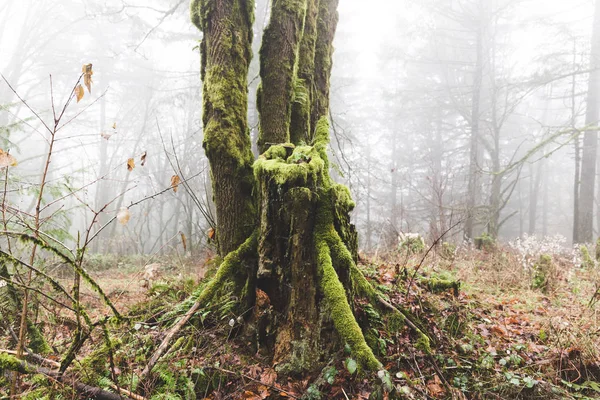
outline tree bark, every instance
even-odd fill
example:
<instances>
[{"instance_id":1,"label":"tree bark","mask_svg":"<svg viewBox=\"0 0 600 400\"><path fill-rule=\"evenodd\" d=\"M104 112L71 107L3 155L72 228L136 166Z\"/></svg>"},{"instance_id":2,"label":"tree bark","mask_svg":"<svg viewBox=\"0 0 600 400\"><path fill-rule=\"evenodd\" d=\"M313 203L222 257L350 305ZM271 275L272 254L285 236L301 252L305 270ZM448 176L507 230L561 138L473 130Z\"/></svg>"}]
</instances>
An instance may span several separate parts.
<instances>
[{"instance_id":1,"label":"tree bark","mask_svg":"<svg viewBox=\"0 0 600 400\"><path fill-rule=\"evenodd\" d=\"M260 52L260 65L261 87L257 101L260 124L258 145L260 154L264 152L273 144L290 142L290 123L292 104L295 94L295 70L298 51L302 35L308 0L273 0L270 22L264 32L263 41Z\"/></svg>"},{"instance_id":2,"label":"tree bark","mask_svg":"<svg viewBox=\"0 0 600 400\"><path fill-rule=\"evenodd\" d=\"M247 121L247 75L252 53L251 49L253 14L253 2L245 0L197 0L191 3L191 13L192 21L204 34L201 44L201 75L203 82L203 101L204 149L209 160L213 183L214 200L216 207L218 252L223 256L236 249L254 231L257 213L253 196L254 180L252 169L253 158Z\"/></svg>"},{"instance_id":3,"label":"tree bark","mask_svg":"<svg viewBox=\"0 0 600 400\"><path fill-rule=\"evenodd\" d=\"M579 233L577 238L579 242L591 243L593 241L594 201L596 173L596 164L598 140L598 130L592 130L585 133L583 141L583 147L581 165L581 178L579 202L579 218L578 229ZM586 107L586 117L585 124L589 127L593 127L598 126L600 101L600 52L600 1L596 1L594 19L590 59L590 69Z\"/></svg>"},{"instance_id":4,"label":"tree bark","mask_svg":"<svg viewBox=\"0 0 600 400\"><path fill-rule=\"evenodd\" d=\"M476 59L473 84L473 93L471 105L471 125L470 140L468 181L467 198L467 216L464 228L464 236L470 239L474 238L475 211L480 195L480 169L479 160L480 156L479 141L480 104L483 79L483 62L484 58L483 51L483 4L480 3L481 10L476 39Z\"/></svg>"}]
</instances>

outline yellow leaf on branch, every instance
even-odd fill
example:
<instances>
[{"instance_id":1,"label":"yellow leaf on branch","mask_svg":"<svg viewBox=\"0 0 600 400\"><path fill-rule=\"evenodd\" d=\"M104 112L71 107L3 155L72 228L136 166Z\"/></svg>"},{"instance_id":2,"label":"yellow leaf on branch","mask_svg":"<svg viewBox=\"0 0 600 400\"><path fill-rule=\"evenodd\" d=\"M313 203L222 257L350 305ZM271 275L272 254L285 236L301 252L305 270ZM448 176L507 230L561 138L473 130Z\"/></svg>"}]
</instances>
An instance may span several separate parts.
<instances>
[{"instance_id":1,"label":"yellow leaf on branch","mask_svg":"<svg viewBox=\"0 0 600 400\"><path fill-rule=\"evenodd\" d=\"M83 85L78 85L75 90L75 93L77 102L79 102L84 96L84 88L81 86Z\"/></svg>"},{"instance_id":2,"label":"yellow leaf on branch","mask_svg":"<svg viewBox=\"0 0 600 400\"><path fill-rule=\"evenodd\" d=\"M131 215L128 208L126 207L121 207L118 213L117 214L117 219L122 225L126 225L129 221Z\"/></svg>"},{"instance_id":3,"label":"yellow leaf on branch","mask_svg":"<svg viewBox=\"0 0 600 400\"><path fill-rule=\"evenodd\" d=\"M182 232L180 232L182 244L183 246L184 252L187 252L187 242L185 234Z\"/></svg>"},{"instance_id":4,"label":"yellow leaf on branch","mask_svg":"<svg viewBox=\"0 0 600 400\"><path fill-rule=\"evenodd\" d=\"M133 158L129 158L127 162L127 168L129 172L133 170L135 167L135 163Z\"/></svg>"},{"instance_id":5,"label":"yellow leaf on branch","mask_svg":"<svg viewBox=\"0 0 600 400\"><path fill-rule=\"evenodd\" d=\"M178 189L178 186L181 181L178 175L173 175L171 178L171 187L172 187L174 192L176 193Z\"/></svg>"},{"instance_id":6,"label":"yellow leaf on branch","mask_svg":"<svg viewBox=\"0 0 600 400\"><path fill-rule=\"evenodd\" d=\"M10 167L14 167L18 164L16 158L9 154L10 153L4 152L1 148L0 150L0 168Z\"/></svg>"},{"instance_id":7,"label":"yellow leaf on branch","mask_svg":"<svg viewBox=\"0 0 600 400\"><path fill-rule=\"evenodd\" d=\"M84 80L84 84L87 88L89 92L90 93L91 93L92 75L93 75L92 64L90 63L91 64L86 64L82 66L82 71Z\"/></svg>"}]
</instances>

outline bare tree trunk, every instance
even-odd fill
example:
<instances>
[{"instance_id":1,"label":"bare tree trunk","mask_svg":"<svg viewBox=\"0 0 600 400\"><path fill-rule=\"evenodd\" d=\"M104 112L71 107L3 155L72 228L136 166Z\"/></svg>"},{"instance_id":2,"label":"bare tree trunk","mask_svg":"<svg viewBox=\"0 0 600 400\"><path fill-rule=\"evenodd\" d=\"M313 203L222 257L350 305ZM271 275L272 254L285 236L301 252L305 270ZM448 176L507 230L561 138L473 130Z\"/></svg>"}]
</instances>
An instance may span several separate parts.
<instances>
[{"instance_id":1,"label":"bare tree trunk","mask_svg":"<svg viewBox=\"0 0 600 400\"><path fill-rule=\"evenodd\" d=\"M594 201L596 172L596 164L598 140L598 130L592 130L585 133L583 141L583 148L581 164L581 181L579 197L579 216L578 231L579 233L577 238L579 242L593 242ZM591 127L597 126L599 118L600 96L600 49L600 1L596 1L595 5L594 24L593 28L590 61L590 69L586 107L586 126Z\"/></svg>"},{"instance_id":2,"label":"bare tree trunk","mask_svg":"<svg viewBox=\"0 0 600 400\"><path fill-rule=\"evenodd\" d=\"M476 60L473 83L473 91L471 107L471 119L470 123L471 129L470 138L468 184L467 197L467 216L464 228L464 234L466 238L473 238L474 232L475 209L478 204L480 196L480 189L479 140L480 104L483 79L484 61L483 47L484 43L483 36L484 36L483 17L483 5L480 1L480 17L478 23L478 29L476 39Z\"/></svg>"}]
</instances>

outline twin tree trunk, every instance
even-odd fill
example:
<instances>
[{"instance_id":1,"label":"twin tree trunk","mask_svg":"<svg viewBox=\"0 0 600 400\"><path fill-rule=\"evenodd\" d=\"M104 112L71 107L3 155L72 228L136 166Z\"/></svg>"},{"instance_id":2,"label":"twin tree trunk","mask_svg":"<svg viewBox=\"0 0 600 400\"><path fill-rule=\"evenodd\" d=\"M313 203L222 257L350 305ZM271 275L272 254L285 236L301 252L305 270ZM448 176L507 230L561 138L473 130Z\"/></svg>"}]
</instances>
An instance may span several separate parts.
<instances>
[{"instance_id":1,"label":"twin tree trunk","mask_svg":"<svg viewBox=\"0 0 600 400\"><path fill-rule=\"evenodd\" d=\"M348 344L360 366L377 370L381 365L369 347L353 314L352 297L356 294L375 297L355 265L357 237L348 215L354 206L347 188L331 181L327 156L329 129L327 120L333 39L337 22L337 0L273 0L269 25L265 29L260 55L261 84L257 97L260 124L259 147L262 154L256 162L252 156L247 117L247 75L252 53L251 48L254 5L251 0L193 0L191 6L191 21L204 33L200 51L202 59L204 146L211 168L217 220L217 238L220 255L227 256L210 288L229 280L234 282L243 307L254 307L254 315L247 323L258 336L260 346L272 356L280 371L288 373L301 373L319 367L319 358Z\"/></svg>"}]
</instances>

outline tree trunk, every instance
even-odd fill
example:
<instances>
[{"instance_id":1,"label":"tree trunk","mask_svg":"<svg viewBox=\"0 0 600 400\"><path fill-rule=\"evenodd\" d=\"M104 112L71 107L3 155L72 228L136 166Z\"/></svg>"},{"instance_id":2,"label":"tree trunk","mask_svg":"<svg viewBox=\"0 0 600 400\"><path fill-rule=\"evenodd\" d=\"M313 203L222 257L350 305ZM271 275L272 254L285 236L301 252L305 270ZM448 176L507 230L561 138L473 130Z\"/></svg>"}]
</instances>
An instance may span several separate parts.
<instances>
[{"instance_id":1,"label":"tree trunk","mask_svg":"<svg viewBox=\"0 0 600 400\"><path fill-rule=\"evenodd\" d=\"M581 164L581 178L579 202L579 218L578 229L579 233L577 238L579 242L591 243L593 240L593 217L596 171L596 164L598 140L598 130L590 130L585 133L583 141L583 148ZM589 127L594 127L598 126L600 101L599 97L600 71L600 2L596 0L590 59L590 69L586 107L586 119L585 124Z\"/></svg>"},{"instance_id":2,"label":"tree trunk","mask_svg":"<svg viewBox=\"0 0 600 400\"><path fill-rule=\"evenodd\" d=\"M204 145L212 173L219 245L222 255L227 254L214 279L196 298L196 302L210 301L220 286L233 280L235 296L241 301L240 311L254 309L245 330L258 340L259 347L271 357L281 373L294 374L318 370L332 353L347 343L360 367L372 370L382 368L367 343L353 312L353 294L375 299L375 293L356 267L357 235L348 215L354 206L347 187L333 183L330 177L327 147L329 142L328 101L333 36L337 21L337 0L274 0L270 23L264 34L260 57L262 86L257 97L261 126L259 146L262 153L252 167L251 145L247 131L247 100L246 81L250 52L253 13L252 2L243 0L194 0L191 6L192 21L204 32L201 48L204 103L203 117L205 137ZM302 144L303 138L309 138L312 146Z\"/></svg>"},{"instance_id":3,"label":"tree trunk","mask_svg":"<svg viewBox=\"0 0 600 400\"><path fill-rule=\"evenodd\" d=\"M203 101L204 149L209 160L213 183L213 192L216 209L218 249L221 255L226 255L242 244L254 229L257 215L255 202L253 195L254 181L252 169L253 158L247 121L247 75L252 53L251 49L253 14L253 3L245 0L221 0L207 1L193 1L191 8L192 22L203 31L203 39L201 45L201 75L203 82Z\"/></svg>"},{"instance_id":4,"label":"tree trunk","mask_svg":"<svg viewBox=\"0 0 600 400\"><path fill-rule=\"evenodd\" d=\"M290 124L292 104L295 97L299 96L295 87L295 70L298 51L302 35L308 0L273 0L270 21L264 32L263 41L260 52L260 66L261 86L257 102L259 114L260 126L258 145L260 154L266 151L271 145L276 144L290 142Z\"/></svg>"},{"instance_id":5,"label":"tree trunk","mask_svg":"<svg viewBox=\"0 0 600 400\"><path fill-rule=\"evenodd\" d=\"M478 22L478 28L476 40L476 60L473 84L473 93L471 105L471 120L470 124L471 128L470 139L468 182L467 199L467 216L464 228L464 234L466 238L472 239L474 234L475 209L479 200L480 184L480 170L479 159L480 155L479 144L479 136L480 108L481 94L483 79L483 64L484 60L483 49L483 4L480 4L480 18Z\"/></svg>"}]
</instances>

